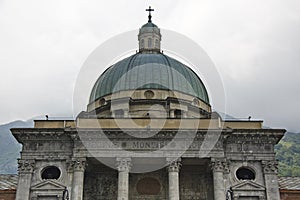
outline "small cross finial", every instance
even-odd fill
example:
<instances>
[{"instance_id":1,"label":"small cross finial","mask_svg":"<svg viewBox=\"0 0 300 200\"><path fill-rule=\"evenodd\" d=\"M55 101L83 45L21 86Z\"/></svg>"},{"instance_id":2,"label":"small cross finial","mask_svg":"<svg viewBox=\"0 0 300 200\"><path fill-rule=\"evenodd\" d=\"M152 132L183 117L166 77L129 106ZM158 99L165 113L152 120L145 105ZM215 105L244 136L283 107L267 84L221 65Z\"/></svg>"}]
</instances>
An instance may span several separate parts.
<instances>
[{"instance_id":1,"label":"small cross finial","mask_svg":"<svg viewBox=\"0 0 300 200\"><path fill-rule=\"evenodd\" d=\"M148 18L148 22L151 23L152 22L151 18L152 18L151 14L152 13L150 12L155 10L151 8L151 7L150 5L148 9L145 10L149 12Z\"/></svg>"}]
</instances>

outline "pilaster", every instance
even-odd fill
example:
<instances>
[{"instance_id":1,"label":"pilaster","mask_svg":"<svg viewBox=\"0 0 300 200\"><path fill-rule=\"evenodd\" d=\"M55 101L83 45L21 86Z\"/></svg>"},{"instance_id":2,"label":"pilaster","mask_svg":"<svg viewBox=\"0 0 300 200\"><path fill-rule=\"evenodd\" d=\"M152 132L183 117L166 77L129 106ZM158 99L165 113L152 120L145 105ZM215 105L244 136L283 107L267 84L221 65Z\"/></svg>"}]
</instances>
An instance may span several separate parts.
<instances>
[{"instance_id":1,"label":"pilaster","mask_svg":"<svg viewBox=\"0 0 300 200\"><path fill-rule=\"evenodd\" d=\"M277 177L278 169L278 162L273 160L274 161L262 161L262 166L264 175L266 191L267 200L280 200L279 186L278 181L278 175Z\"/></svg>"},{"instance_id":2,"label":"pilaster","mask_svg":"<svg viewBox=\"0 0 300 200\"><path fill-rule=\"evenodd\" d=\"M35 161L33 160L19 159L18 162L18 172L19 174L17 191L16 196L16 200L29 200L30 196L30 191L32 175L33 172L35 167Z\"/></svg>"}]
</instances>

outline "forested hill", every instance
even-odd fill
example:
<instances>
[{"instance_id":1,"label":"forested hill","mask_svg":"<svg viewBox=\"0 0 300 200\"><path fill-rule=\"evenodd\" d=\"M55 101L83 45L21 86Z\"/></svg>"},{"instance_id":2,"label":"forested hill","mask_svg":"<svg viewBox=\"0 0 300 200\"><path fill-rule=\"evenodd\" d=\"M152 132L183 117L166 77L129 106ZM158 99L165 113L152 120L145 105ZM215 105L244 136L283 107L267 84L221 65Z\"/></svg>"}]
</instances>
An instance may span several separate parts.
<instances>
[{"instance_id":1,"label":"forested hill","mask_svg":"<svg viewBox=\"0 0 300 200\"><path fill-rule=\"evenodd\" d=\"M0 125L0 174L12 174L17 173L17 160L20 156L21 145L19 144L13 136L10 131L11 128L32 127L33 127L33 123L32 119L27 121L16 121L8 123L9 124Z\"/></svg>"},{"instance_id":2,"label":"forested hill","mask_svg":"<svg viewBox=\"0 0 300 200\"><path fill-rule=\"evenodd\" d=\"M279 161L279 174L282 176L300 176L300 133L295 133L287 132L281 141L276 145L275 149L276 153L276 157Z\"/></svg>"}]
</instances>

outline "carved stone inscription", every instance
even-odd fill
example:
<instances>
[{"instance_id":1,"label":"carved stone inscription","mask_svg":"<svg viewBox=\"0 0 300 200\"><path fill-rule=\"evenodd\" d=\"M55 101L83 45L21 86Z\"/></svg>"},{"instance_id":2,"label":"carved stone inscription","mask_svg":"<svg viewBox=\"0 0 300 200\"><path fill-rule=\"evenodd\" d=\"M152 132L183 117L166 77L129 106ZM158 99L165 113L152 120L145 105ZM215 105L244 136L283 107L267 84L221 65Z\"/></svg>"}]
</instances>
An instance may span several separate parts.
<instances>
[{"instance_id":1,"label":"carved stone inscription","mask_svg":"<svg viewBox=\"0 0 300 200\"><path fill-rule=\"evenodd\" d=\"M96 140L98 141L88 141L87 143L89 147L89 148L100 149L111 149L120 148L128 150L156 150L164 148L171 149L169 150L181 148L193 150L199 150L202 144L202 141L197 140L191 143L190 141L169 141L149 140L138 140L110 141L111 142L100 141Z\"/></svg>"}]
</instances>

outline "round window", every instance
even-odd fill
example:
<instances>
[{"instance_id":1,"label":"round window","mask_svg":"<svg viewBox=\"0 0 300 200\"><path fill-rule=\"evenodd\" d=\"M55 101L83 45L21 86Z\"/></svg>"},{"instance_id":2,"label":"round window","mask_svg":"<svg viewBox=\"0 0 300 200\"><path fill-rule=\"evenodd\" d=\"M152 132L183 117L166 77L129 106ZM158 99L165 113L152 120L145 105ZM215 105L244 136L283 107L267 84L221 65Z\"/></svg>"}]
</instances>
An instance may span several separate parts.
<instances>
[{"instance_id":1,"label":"round window","mask_svg":"<svg viewBox=\"0 0 300 200\"><path fill-rule=\"evenodd\" d=\"M194 98L193 101L193 105L198 106L200 105L198 104L200 104L198 99Z\"/></svg>"},{"instance_id":2,"label":"round window","mask_svg":"<svg viewBox=\"0 0 300 200\"><path fill-rule=\"evenodd\" d=\"M42 171L42 174L41 175L42 179L56 179L56 180L60 177L61 173L60 169L58 167L54 166L47 166L49 167L45 167Z\"/></svg>"},{"instance_id":3,"label":"round window","mask_svg":"<svg viewBox=\"0 0 300 200\"><path fill-rule=\"evenodd\" d=\"M154 96L154 92L150 90L146 90L148 91L145 91L144 95L146 98L147 99L152 99Z\"/></svg>"},{"instance_id":4,"label":"round window","mask_svg":"<svg viewBox=\"0 0 300 200\"><path fill-rule=\"evenodd\" d=\"M255 178L255 174L253 170L249 168L243 167L239 168L236 172L236 177L240 180L254 180Z\"/></svg>"},{"instance_id":5,"label":"round window","mask_svg":"<svg viewBox=\"0 0 300 200\"><path fill-rule=\"evenodd\" d=\"M105 103L106 102L104 98L101 98L99 101L100 106L103 106Z\"/></svg>"}]
</instances>

